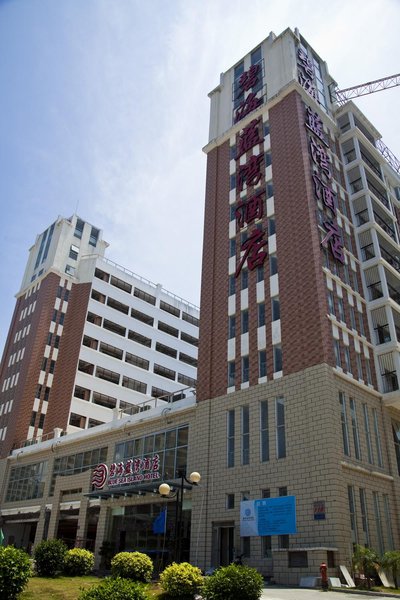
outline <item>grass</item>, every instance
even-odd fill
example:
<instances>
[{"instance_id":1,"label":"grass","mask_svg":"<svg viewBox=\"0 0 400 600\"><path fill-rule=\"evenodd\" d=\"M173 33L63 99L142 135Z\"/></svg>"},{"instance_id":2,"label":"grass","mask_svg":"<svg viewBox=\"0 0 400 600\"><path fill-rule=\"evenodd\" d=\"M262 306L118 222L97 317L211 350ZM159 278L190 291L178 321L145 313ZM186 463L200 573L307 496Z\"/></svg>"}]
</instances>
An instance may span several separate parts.
<instances>
[{"instance_id":1,"label":"grass","mask_svg":"<svg viewBox=\"0 0 400 600\"><path fill-rule=\"evenodd\" d=\"M63 577L54 578L36 577L30 578L28 585L20 596L18 600L77 600L82 589L86 589L92 585L99 583L100 579L94 576L74 577ZM149 591L149 598L158 598L161 592L158 584L151 584Z\"/></svg>"}]
</instances>

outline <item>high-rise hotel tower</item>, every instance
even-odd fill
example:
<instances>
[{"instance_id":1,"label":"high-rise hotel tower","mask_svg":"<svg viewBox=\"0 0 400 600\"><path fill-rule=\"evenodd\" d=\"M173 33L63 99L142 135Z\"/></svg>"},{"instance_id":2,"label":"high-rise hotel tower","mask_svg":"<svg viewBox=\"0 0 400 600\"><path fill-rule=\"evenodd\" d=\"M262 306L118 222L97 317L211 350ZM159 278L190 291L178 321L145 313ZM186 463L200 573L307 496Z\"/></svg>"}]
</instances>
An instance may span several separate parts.
<instances>
[{"instance_id":1,"label":"high-rise hotel tower","mask_svg":"<svg viewBox=\"0 0 400 600\"><path fill-rule=\"evenodd\" d=\"M221 76L219 85L210 93L211 109L207 164L198 383L198 420L205 423L200 432L208 431L207 454L198 469L207 473L209 492L202 514L206 514L207 526L199 529L207 564L229 563L235 552L245 554L247 561L278 580L297 582L301 573L316 572L322 560L331 567L349 563L354 542L375 547L379 553L399 545L400 421L400 255L399 237L400 181L397 162L384 159L379 133L352 101L340 106L334 101L336 85L325 63L297 31L287 30L277 37L273 33ZM290 495L291 501L277 500L275 510L297 510L290 525L264 527L272 503L261 501ZM253 506L264 509L253 534L245 523ZM193 519L200 518L198 510L193 510Z\"/></svg>"}]
</instances>

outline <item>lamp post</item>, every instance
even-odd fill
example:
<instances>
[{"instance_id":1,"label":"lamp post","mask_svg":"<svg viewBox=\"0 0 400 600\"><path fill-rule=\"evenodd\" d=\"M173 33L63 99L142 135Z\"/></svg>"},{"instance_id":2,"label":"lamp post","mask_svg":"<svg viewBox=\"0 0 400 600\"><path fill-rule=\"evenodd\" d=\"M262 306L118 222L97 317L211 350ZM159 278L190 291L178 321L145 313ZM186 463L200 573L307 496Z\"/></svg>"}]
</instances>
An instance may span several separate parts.
<instances>
[{"instance_id":1,"label":"lamp post","mask_svg":"<svg viewBox=\"0 0 400 600\"><path fill-rule=\"evenodd\" d=\"M174 552L174 561L178 563L181 562L182 554L182 533L183 497L185 482L190 486L189 489L193 486L197 486L201 479L201 475L196 471L191 473L189 477L186 477L185 473L179 469L178 474L180 481L178 486L174 491L168 483L164 483L160 484L158 491L161 496L165 498L176 498L175 521Z\"/></svg>"}]
</instances>

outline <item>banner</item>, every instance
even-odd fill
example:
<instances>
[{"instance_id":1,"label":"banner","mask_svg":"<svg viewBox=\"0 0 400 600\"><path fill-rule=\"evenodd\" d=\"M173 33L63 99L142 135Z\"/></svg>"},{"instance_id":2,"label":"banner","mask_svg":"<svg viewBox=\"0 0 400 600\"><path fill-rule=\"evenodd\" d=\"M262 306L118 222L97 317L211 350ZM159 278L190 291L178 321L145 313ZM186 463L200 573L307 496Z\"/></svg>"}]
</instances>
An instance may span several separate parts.
<instances>
[{"instance_id":1,"label":"banner","mask_svg":"<svg viewBox=\"0 0 400 600\"><path fill-rule=\"evenodd\" d=\"M280 535L293 534L297 532L296 525L296 511L295 496L283 496L273 498L259 499L252 501L242 501L240 504L240 533L241 537Z\"/></svg>"},{"instance_id":2,"label":"banner","mask_svg":"<svg viewBox=\"0 0 400 600\"><path fill-rule=\"evenodd\" d=\"M155 519L153 522L153 533L156 534L164 534L166 530L166 518L167 510L165 509L160 512L160 513Z\"/></svg>"}]
</instances>

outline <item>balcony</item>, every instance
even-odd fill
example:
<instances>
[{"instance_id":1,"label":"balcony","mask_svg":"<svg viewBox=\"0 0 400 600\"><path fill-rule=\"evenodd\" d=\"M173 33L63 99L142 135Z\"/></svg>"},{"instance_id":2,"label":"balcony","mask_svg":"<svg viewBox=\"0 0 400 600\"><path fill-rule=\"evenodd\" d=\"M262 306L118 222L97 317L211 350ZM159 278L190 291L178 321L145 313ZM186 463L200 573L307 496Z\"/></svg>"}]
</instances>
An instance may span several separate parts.
<instances>
[{"instance_id":1,"label":"balcony","mask_svg":"<svg viewBox=\"0 0 400 600\"><path fill-rule=\"evenodd\" d=\"M387 324L377 326L374 330L375 332L375 343L378 345L387 343L391 341L390 329L388 324L386 323Z\"/></svg>"},{"instance_id":2,"label":"balcony","mask_svg":"<svg viewBox=\"0 0 400 600\"><path fill-rule=\"evenodd\" d=\"M368 189L373 193L375 197L379 199L386 208L390 211L391 211L391 209L389 201L387 197L386 192L379 190L377 186L367 177L367 181Z\"/></svg>"},{"instance_id":3,"label":"balcony","mask_svg":"<svg viewBox=\"0 0 400 600\"><path fill-rule=\"evenodd\" d=\"M371 243L361 248L361 256L362 262L365 262L375 257L374 243Z\"/></svg>"},{"instance_id":4,"label":"balcony","mask_svg":"<svg viewBox=\"0 0 400 600\"><path fill-rule=\"evenodd\" d=\"M400 291L394 287L388 282L387 281L388 290L390 298L396 302L400 305Z\"/></svg>"},{"instance_id":5,"label":"balcony","mask_svg":"<svg viewBox=\"0 0 400 600\"><path fill-rule=\"evenodd\" d=\"M382 175L379 167L379 163L377 163L368 155L367 154L362 145L360 143L360 148L361 156L363 160L366 164L374 173L376 175L382 180Z\"/></svg>"},{"instance_id":6,"label":"balcony","mask_svg":"<svg viewBox=\"0 0 400 600\"><path fill-rule=\"evenodd\" d=\"M397 238L395 229L393 224L391 225L385 220L375 211L373 211L374 217L375 222L397 243Z\"/></svg>"},{"instance_id":7,"label":"balcony","mask_svg":"<svg viewBox=\"0 0 400 600\"><path fill-rule=\"evenodd\" d=\"M368 300L372 301L383 297L382 285L380 281L379 282L373 283L367 286L368 292Z\"/></svg>"},{"instance_id":8,"label":"balcony","mask_svg":"<svg viewBox=\"0 0 400 600\"><path fill-rule=\"evenodd\" d=\"M383 259L387 261L390 265L400 273L400 258L391 254L380 245L380 252Z\"/></svg>"},{"instance_id":9,"label":"balcony","mask_svg":"<svg viewBox=\"0 0 400 600\"><path fill-rule=\"evenodd\" d=\"M390 393L398 390L399 388L398 379L396 371L394 370L395 371L381 373L381 375L383 386L383 392L386 393Z\"/></svg>"}]
</instances>

